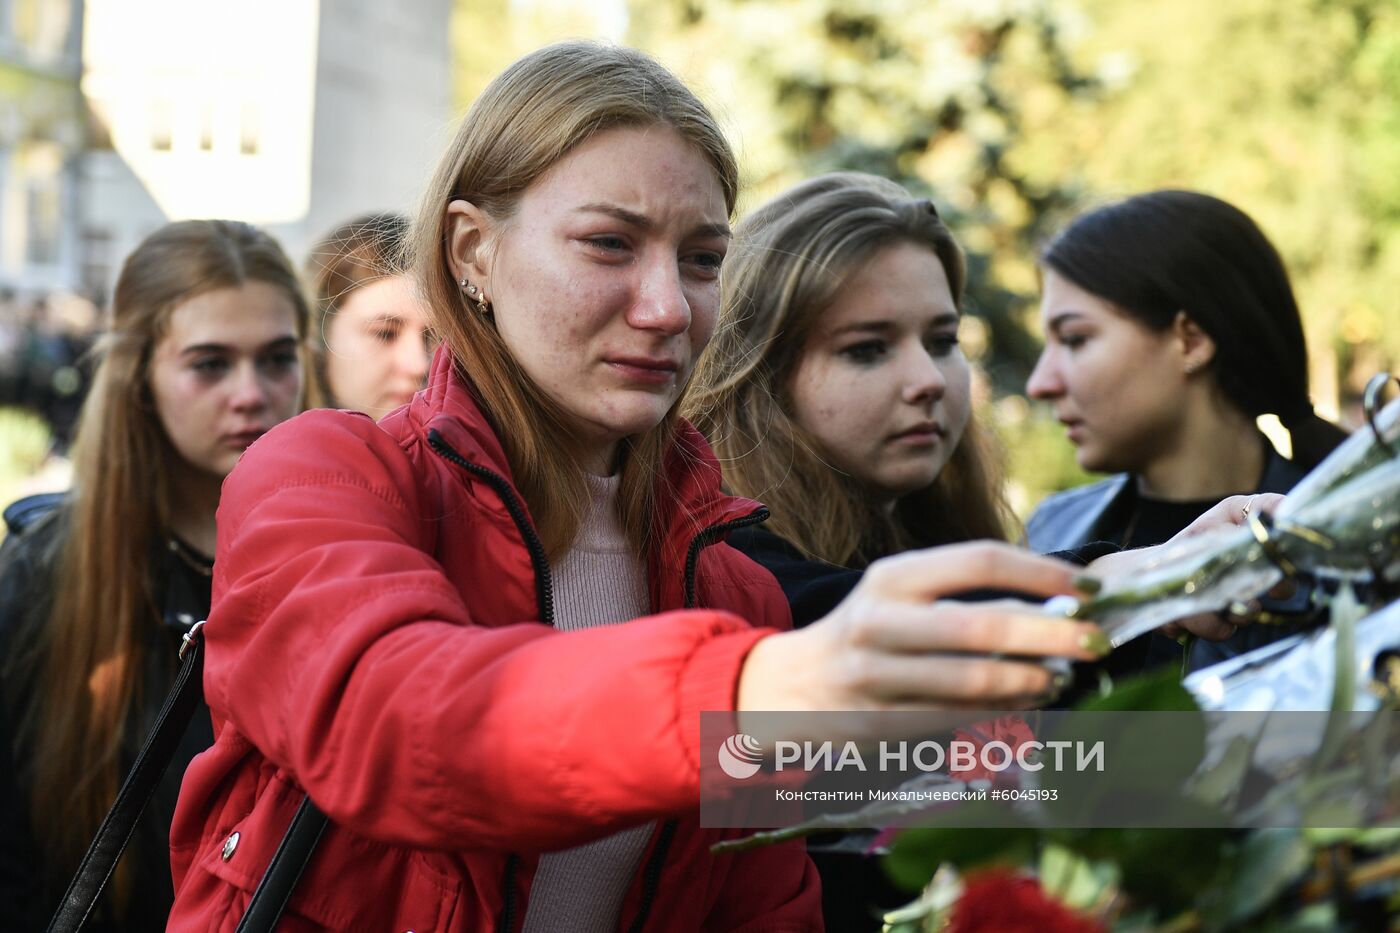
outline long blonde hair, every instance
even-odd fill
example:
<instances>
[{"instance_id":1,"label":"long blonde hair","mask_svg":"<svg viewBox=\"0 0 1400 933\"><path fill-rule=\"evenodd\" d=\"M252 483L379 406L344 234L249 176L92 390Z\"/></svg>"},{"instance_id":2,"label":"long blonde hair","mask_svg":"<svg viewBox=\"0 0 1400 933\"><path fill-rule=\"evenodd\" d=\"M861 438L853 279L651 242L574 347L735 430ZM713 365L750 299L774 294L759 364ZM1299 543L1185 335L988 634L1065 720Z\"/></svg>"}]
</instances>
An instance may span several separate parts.
<instances>
[{"instance_id":1,"label":"long blonde hair","mask_svg":"<svg viewBox=\"0 0 1400 933\"><path fill-rule=\"evenodd\" d=\"M447 258L447 203L465 199L500 221L511 217L523 192L552 166L598 132L621 127L669 126L698 149L715 171L731 215L738 195L738 172L734 155L710 112L674 75L640 51L586 42L564 42L524 56L489 84L472 106L429 185L414 237L414 263L436 332L445 340L505 447L515 483L527 503L546 551L552 558L572 544L589 496L575 453L576 442L561 411L519 368L489 317L478 313L462 292ZM624 441L619 498L621 522L640 554L646 551L653 531L656 482L664 480L663 459L675 431L675 406L655 428Z\"/></svg>"},{"instance_id":2,"label":"long blonde hair","mask_svg":"<svg viewBox=\"0 0 1400 933\"><path fill-rule=\"evenodd\" d=\"M32 815L48 866L70 875L117 793L126 728L139 703L145 644L161 619L151 562L154 547L170 529L172 465L180 458L161 426L147 376L154 348L167 331L172 310L199 293L259 280L282 289L295 306L299 338L305 336L308 310L292 265L274 239L248 224L226 221L187 221L166 225L145 239L124 263L115 290L111 328L98 345L99 363L80 417L73 449L74 480L56 572L52 608L26 663L38 665L37 702L21 727L22 743L33 752L21 764L31 769Z\"/></svg>"},{"instance_id":3,"label":"long blonde hair","mask_svg":"<svg viewBox=\"0 0 1400 933\"><path fill-rule=\"evenodd\" d=\"M727 485L735 493L764 500L772 509L771 529L809 556L842 566L862 566L875 558L911 547L982 538L1005 538L1011 517L989 440L973 418L948 463L932 485L902 498L891 516L852 478L828 466L814 438L792 417L788 388L810 335L846 280L879 250L903 241L927 246L941 263L960 311L966 276L963 254L929 200L916 200L894 182L861 173L833 173L811 179L774 198L740 223L722 274L722 309L719 329L700 362L685 412L708 437L720 458Z\"/></svg>"}]
</instances>

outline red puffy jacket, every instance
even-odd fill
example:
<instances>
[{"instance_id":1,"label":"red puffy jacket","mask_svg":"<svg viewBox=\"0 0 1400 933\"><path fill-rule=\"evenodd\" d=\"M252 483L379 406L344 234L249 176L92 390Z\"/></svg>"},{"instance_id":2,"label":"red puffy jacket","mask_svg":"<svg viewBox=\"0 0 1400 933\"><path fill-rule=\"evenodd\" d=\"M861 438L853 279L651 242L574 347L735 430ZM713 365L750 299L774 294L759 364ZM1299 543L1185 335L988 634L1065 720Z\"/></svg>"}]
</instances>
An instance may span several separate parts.
<instances>
[{"instance_id":1,"label":"red puffy jacket","mask_svg":"<svg viewBox=\"0 0 1400 933\"><path fill-rule=\"evenodd\" d=\"M171 930L233 930L305 790L332 821L284 914L284 930L469 931L519 928L538 856L654 819L659 823L622 906L620 930L820 931L819 881L799 842L732 856L711 856L707 847L734 832L701 829L697 822L700 711L733 709L739 670L751 645L790 618L773 577L719 541L727 530L762 518L758 504L720 495L718 465L697 432L686 426L668 460L670 491L660 512L666 531L647 568L656 615L620 625L562 634L548 625L552 611L548 567L499 443L444 352L437 354L429 388L379 425L359 414L315 410L278 427L249 450L222 490L213 610L208 621L205 688L217 739L186 773L171 835L175 900Z\"/></svg>"}]
</instances>

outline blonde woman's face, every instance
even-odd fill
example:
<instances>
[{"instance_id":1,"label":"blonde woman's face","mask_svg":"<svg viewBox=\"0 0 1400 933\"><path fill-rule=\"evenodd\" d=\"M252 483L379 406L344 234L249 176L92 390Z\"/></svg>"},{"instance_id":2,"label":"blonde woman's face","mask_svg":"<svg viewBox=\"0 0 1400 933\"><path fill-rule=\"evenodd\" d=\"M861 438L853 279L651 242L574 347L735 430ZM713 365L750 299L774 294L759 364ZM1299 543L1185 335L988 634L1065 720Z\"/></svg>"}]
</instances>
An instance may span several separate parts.
<instances>
[{"instance_id":1,"label":"blonde woman's face","mask_svg":"<svg viewBox=\"0 0 1400 933\"><path fill-rule=\"evenodd\" d=\"M364 412L377 419L408 402L426 380L433 343L428 335L425 306L406 275L389 276L358 286L325 321L326 377L336 405Z\"/></svg>"},{"instance_id":2,"label":"blonde woman's face","mask_svg":"<svg viewBox=\"0 0 1400 933\"><path fill-rule=\"evenodd\" d=\"M906 242L884 248L842 283L834 303L825 311L803 350L788 389L792 416L817 442L828 464L854 478L887 504L934 482L959 443L970 416L970 372L958 342L959 316L943 266L932 250L925 246Z\"/></svg>"},{"instance_id":3,"label":"blonde woman's face","mask_svg":"<svg viewBox=\"0 0 1400 933\"><path fill-rule=\"evenodd\" d=\"M168 331L155 346L147 375L157 415L176 452L193 468L219 478L228 475L242 454L259 436L297 412L303 377L298 350L295 307L282 289L256 280L237 287L222 288L199 294L179 304L171 314Z\"/></svg>"},{"instance_id":4,"label":"blonde woman's face","mask_svg":"<svg viewBox=\"0 0 1400 933\"><path fill-rule=\"evenodd\" d=\"M485 272L475 283L485 290L499 334L526 375L560 407L586 445L586 469L607 473L616 441L656 427L677 400L699 354L714 332L719 303L719 268L729 240L726 204L717 174L700 151L669 127L615 129L600 133L562 159L525 191L508 223L486 234L480 260Z\"/></svg>"}]
</instances>

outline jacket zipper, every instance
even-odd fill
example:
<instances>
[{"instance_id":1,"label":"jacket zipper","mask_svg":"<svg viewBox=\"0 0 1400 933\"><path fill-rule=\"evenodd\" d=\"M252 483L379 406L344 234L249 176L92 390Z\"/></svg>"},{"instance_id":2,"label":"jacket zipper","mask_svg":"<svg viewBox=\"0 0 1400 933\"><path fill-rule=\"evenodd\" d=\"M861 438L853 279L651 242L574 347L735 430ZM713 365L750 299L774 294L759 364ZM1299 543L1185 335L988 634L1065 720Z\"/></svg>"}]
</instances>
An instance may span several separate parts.
<instances>
[{"instance_id":1,"label":"jacket zipper","mask_svg":"<svg viewBox=\"0 0 1400 933\"><path fill-rule=\"evenodd\" d=\"M447 443L435 429L428 434L430 446L440 456L489 484L505 504L524 541L536 575L536 585L541 621L553 626L553 595L548 563L543 547L529 520L519 499L505 478L495 472L468 461ZM771 513L761 506L747 516L705 528L692 539L687 552L684 586L684 609L695 609L698 560L702 551L725 533L765 521ZM656 847L644 870L642 898L638 913L629 928L629 933L641 933L648 918L656 893L662 868L678 825L677 820L668 820L662 826ZM512 854L507 858L504 876L504 903L497 930L509 933L513 930L516 910L514 877L519 857Z\"/></svg>"},{"instance_id":2,"label":"jacket zipper","mask_svg":"<svg viewBox=\"0 0 1400 933\"><path fill-rule=\"evenodd\" d=\"M429 444L438 455L489 484L502 500L521 535L530 557L535 574L537 599L541 622L553 626L554 613L552 584L547 557L543 547L517 495L505 478L495 472L468 461L447 443L435 429L429 432Z\"/></svg>"},{"instance_id":3,"label":"jacket zipper","mask_svg":"<svg viewBox=\"0 0 1400 933\"><path fill-rule=\"evenodd\" d=\"M753 512L740 518L708 527L696 535L693 539L688 550L685 568L685 587L684 608L695 608L696 592L696 580L698 560L703 549L716 541L720 535L742 528L761 523L771 516L767 508L761 506Z\"/></svg>"},{"instance_id":4,"label":"jacket zipper","mask_svg":"<svg viewBox=\"0 0 1400 933\"><path fill-rule=\"evenodd\" d=\"M553 626L553 593L548 561L543 547L517 495L502 475L467 460L446 442L435 429L428 434L430 446L440 456L488 484L502 500L524 541L535 575L537 601L541 622ZM496 929L502 933L513 933L517 908L515 878L520 857L512 853L507 857L502 879L504 902Z\"/></svg>"},{"instance_id":5,"label":"jacket zipper","mask_svg":"<svg viewBox=\"0 0 1400 933\"><path fill-rule=\"evenodd\" d=\"M678 826L678 821L673 819L667 821L662 825L656 847L644 870L642 899L633 923L628 927L628 933L641 933L648 918L658 888L661 871L670 846Z\"/></svg>"},{"instance_id":6,"label":"jacket zipper","mask_svg":"<svg viewBox=\"0 0 1400 933\"><path fill-rule=\"evenodd\" d=\"M715 542L724 533L763 522L771 515L767 509L760 507L752 513L738 519L708 527L694 537L688 549L685 568L684 609L694 609L696 601L696 580L699 557L704 548ZM678 826L678 820L667 820L662 826L657 844L644 870L642 895L638 912L627 933L641 933L649 916L658 888L661 871Z\"/></svg>"},{"instance_id":7,"label":"jacket zipper","mask_svg":"<svg viewBox=\"0 0 1400 933\"><path fill-rule=\"evenodd\" d=\"M516 906L515 901L515 874L518 868L519 857L513 853L507 857L502 878L504 894L502 911L498 919L497 930L503 933L512 933L514 927Z\"/></svg>"}]
</instances>

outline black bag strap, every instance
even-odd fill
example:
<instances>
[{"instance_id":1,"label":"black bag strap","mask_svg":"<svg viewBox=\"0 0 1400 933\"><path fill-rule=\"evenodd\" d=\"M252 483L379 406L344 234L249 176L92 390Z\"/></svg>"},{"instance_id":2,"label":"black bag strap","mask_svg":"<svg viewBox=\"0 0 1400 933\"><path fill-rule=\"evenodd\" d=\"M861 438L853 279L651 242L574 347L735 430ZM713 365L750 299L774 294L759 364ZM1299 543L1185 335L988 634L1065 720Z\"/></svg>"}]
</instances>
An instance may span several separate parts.
<instances>
[{"instance_id":1,"label":"black bag strap","mask_svg":"<svg viewBox=\"0 0 1400 933\"><path fill-rule=\"evenodd\" d=\"M182 737L202 699L203 644L201 620L184 636L180 652L182 664L153 728L80 865L47 929L49 933L78 933L91 914L139 820L174 757ZM326 817L305 797L259 885L237 933L259 933L273 929L326 824Z\"/></svg>"},{"instance_id":2,"label":"black bag strap","mask_svg":"<svg viewBox=\"0 0 1400 933\"><path fill-rule=\"evenodd\" d=\"M266 871L254 892L252 899L237 928L235 933L260 933L273 930L314 851L328 822L327 817L312 802L309 796L304 796Z\"/></svg>"}]
</instances>

